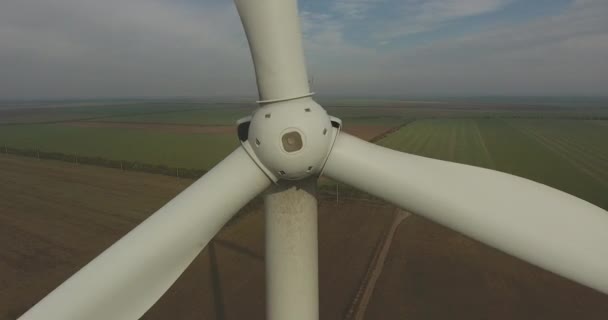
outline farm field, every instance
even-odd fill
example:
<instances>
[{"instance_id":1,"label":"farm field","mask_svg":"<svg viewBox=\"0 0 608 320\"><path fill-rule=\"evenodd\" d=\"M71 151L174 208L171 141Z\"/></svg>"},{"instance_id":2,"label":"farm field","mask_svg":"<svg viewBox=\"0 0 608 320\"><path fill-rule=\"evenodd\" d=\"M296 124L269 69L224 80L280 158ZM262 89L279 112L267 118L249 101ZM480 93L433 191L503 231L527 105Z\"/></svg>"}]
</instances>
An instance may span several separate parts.
<instances>
[{"instance_id":1,"label":"farm field","mask_svg":"<svg viewBox=\"0 0 608 320\"><path fill-rule=\"evenodd\" d=\"M605 319L608 309L608 296L564 279L500 252L420 217L413 215L401 224L392 243L385 265L365 314L365 319L420 319L431 320L454 319L495 319L500 320L545 319L566 320L575 319L598 320Z\"/></svg>"},{"instance_id":2,"label":"farm field","mask_svg":"<svg viewBox=\"0 0 608 320\"><path fill-rule=\"evenodd\" d=\"M122 128L92 127L80 127L63 124L47 124L39 125L0 126L0 144L4 146L45 151L51 151L82 156L102 157L108 159L133 161L177 167L207 170L229 154L239 143L235 133L227 133L223 131L216 133L186 133L168 132L161 130L146 130Z\"/></svg>"},{"instance_id":3,"label":"farm field","mask_svg":"<svg viewBox=\"0 0 608 320\"><path fill-rule=\"evenodd\" d=\"M252 107L232 107L230 108L206 107L190 110L185 110L177 112L163 112L137 115L117 116L108 117L105 121L114 122L128 122L151 123L191 124L202 125L230 125L234 126L237 120L243 117L250 115L254 108Z\"/></svg>"},{"instance_id":4,"label":"farm field","mask_svg":"<svg viewBox=\"0 0 608 320\"><path fill-rule=\"evenodd\" d=\"M235 123L237 119L250 114L252 107L225 106L210 104L188 104L182 103L168 104L151 104L146 108L139 104L69 107L0 110L0 119L9 122L0 123L0 149L5 147L46 152L54 152L83 157L98 157L111 160L132 161L154 165L164 165L169 167L208 170L239 145ZM396 125L395 119L383 121L387 115L378 115L379 120L368 123L355 123L346 125L344 130L367 140L371 139L389 130ZM362 113L371 114L369 110Z\"/></svg>"},{"instance_id":5,"label":"farm field","mask_svg":"<svg viewBox=\"0 0 608 320\"><path fill-rule=\"evenodd\" d=\"M543 183L575 195L604 208L608 209L608 141L608 128L578 120L492 119L439 119L416 121L380 141L379 144L395 149L433 158L458 162L497 170L517 175Z\"/></svg>"},{"instance_id":6,"label":"farm field","mask_svg":"<svg viewBox=\"0 0 608 320\"><path fill-rule=\"evenodd\" d=\"M0 155L0 253L0 320L15 319L47 293L191 183L191 180L46 160L40 160L9 155ZM146 315L143 319L265 319L263 221L259 200L255 200L229 223L163 298ZM365 272L367 264L380 237L392 219L393 208L386 205L351 199L337 207L333 201L321 201L319 218L320 272L322 297L321 314L324 319L340 319L347 310Z\"/></svg>"},{"instance_id":7,"label":"farm field","mask_svg":"<svg viewBox=\"0 0 608 320\"><path fill-rule=\"evenodd\" d=\"M329 112L344 119L343 130L367 140L375 140L392 129L408 123L405 127L385 138L379 143L392 148L425 156L459 162L504 171L538 181L568 192L604 207L608 207L607 187L607 129L606 120L571 120L559 118L566 112L576 112L577 108L503 106L499 104L484 110L483 105L437 102L396 102L383 106L351 106L345 105L329 106ZM88 114L86 120L63 120L55 123L22 125L0 125L0 149L5 146L23 149L57 152L73 156L96 157L119 161L133 161L176 168L208 170L239 144L235 132L234 121L250 112L252 107L238 104L160 103L138 103L95 106L76 106L39 109L71 115ZM547 119L539 119L530 115L545 110ZM15 110L0 110L0 118ZM37 113L21 111L34 117L44 116ZM592 108L599 117L604 113Z\"/></svg>"},{"instance_id":8,"label":"farm field","mask_svg":"<svg viewBox=\"0 0 608 320\"><path fill-rule=\"evenodd\" d=\"M118 103L71 105L46 105L17 108L0 109L0 124L33 124L60 123L72 121L83 121L164 124L199 125L233 125L240 118L250 115L257 107L250 102L245 103L147 102ZM328 112L354 124L380 124L387 125L399 123L403 118L408 118L412 115L420 116L437 114L436 109L428 110L414 108L406 112L403 108L387 107L374 104L366 107L327 106Z\"/></svg>"},{"instance_id":9,"label":"farm field","mask_svg":"<svg viewBox=\"0 0 608 320\"><path fill-rule=\"evenodd\" d=\"M350 104L345 101L329 101L328 112L345 120L343 130L367 140L376 140L392 130L407 123L405 127L383 139L380 143L392 148L417 154L504 171L535 180L568 192L606 208L608 144L606 120L575 120L562 118L578 111L579 117L604 117L608 109L595 106L587 109L540 105L535 106L501 103L494 104L435 101L396 101L371 100ZM64 115L64 120L43 124L0 125L0 148L5 147L53 152L82 157L97 157L118 161L131 161L174 168L208 170L239 144L235 134L234 121L250 113L256 107L242 103L175 102L118 102L105 105L92 105L0 110L0 119L9 119L15 115L34 117L29 122L41 121L40 117ZM74 120L74 116L85 118Z\"/></svg>"},{"instance_id":10,"label":"farm field","mask_svg":"<svg viewBox=\"0 0 608 320\"><path fill-rule=\"evenodd\" d=\"M174 167L206 170L210 169L239 145L235 126L206 126L128 123L84 122L67 122L59 124L48 124L0 126L0 149L5 147L62 153L76 156L97 157L113 160L138 161L144 163ZM363 139L369 140L391 129L391 125L353 125L345 128L346 131Z\"/></svg>"},{"instance_id":11,"label":"farm field","mask_svg":"<svg viewBox=\"0 0 608 320\"><path fill-rule=\"evenodd\" d=\"M0 319L14 319L51 289L190 184L192 180L3 154L4 146L118 160L134 161L180 168L207 170L240 144L235 133L234 120L251 113L252 104L226 104L183 102L115 102L105 104L48 106L32 109L0 108L0 290ZM359 103L335 102L326 109L343 120L343 131L394 149L425 156L503 171L550 185L608 209L608 108L583 109L548 106L531 107L495 104L490 108L483 104L388 100L378 107L376 100ZM398 225L374 291L363 312L367 319L443 319L447 318L498 319L603 319L608 311L608 298L501 253L413 214ZM264 319L263 217L258 198L221 232L166 295L146 314L145 319ZM380 246L395 216L395 208L346 186L322 179L319 223L321 319L343 319L352 316L351 310L361 308L359 298Z\"/></svg>"},{"instance_id":12,"label":"farm field","mask_svg":"<svg viewBox=\"0 0 608 320\"><path fill-rule=\"evenodd\" d=\"M604 126L608 126L608 121L606 120L592 120L590 121L589 122L596 125Z\"/></svg>"},{"instance_id":13,"label":"farm field","mask_svg":"<svg viewBox=\"0 0 608 320\"><path fill-rule=\"evenodd\" d=\"M191 180L53 161L0 154L0 176L6 183L0 184L0 273L0 319L14 319L53 288L192 182ZM542 318L567 319L575 318L600 319L608 310L606 296L559 278L416 216L410 216L399 225L365 315L367 319L401 319L405 316L426 319L463 318L534 319ZM255 200L227 225L162 299L145 315L144 319L244 319L264 319L264 279L263 218L259 200ZM354 194L342 193L337 204L334 198L321 195L319 214L320 274L320 319L344 319L352 307L375 252L396 212L392 206L376 201L354 198Z\"/></svg>"},{"instance_id":14,"label":"farm field","mask_svg":"<svg viewBox=\"0 0 608 320\"><path fill-rule=\"evenodd\" d=\"M56 123L68 121L81 121L86 120L109 121L119 117L119 121L126 121L130 119L138 119L142 122L156 122L152 119L160 119L163 123L176 118L179 122L188 122L195 123L191 117L195 116L194 121L200 121L204 124L228 123L233 124L232 116L238 117L249 114L254 106L250 103L215 103L168 101L141 101L139 102L107 102L85 103L42 103L29 106L11 107L4 106L0 111L0 124L24 124L47 123Z\"/></svg>"},{"instance_id":15,"label":"farm field","mask_svg":"<svg viewBox=\"0 0 608 320\"><path fill-rule=\"evenodd\" d=\"M252 98L231 101L217 102L190 100L156 100L94 101L4 102L0 100L0 124L16 124L57 123L69 121L92 121L214 125L233 125L237 119L251 114L257 107ZM320 102L331 115L341 118L345 123L362 124L398 124L405 119L418 119L443 117L458 118L545 118L608 119L607 100L593 101L559 101L543 100L481 99L415 100L383 99L326 99L320 98Z\"/></svg>"}]
</instances>

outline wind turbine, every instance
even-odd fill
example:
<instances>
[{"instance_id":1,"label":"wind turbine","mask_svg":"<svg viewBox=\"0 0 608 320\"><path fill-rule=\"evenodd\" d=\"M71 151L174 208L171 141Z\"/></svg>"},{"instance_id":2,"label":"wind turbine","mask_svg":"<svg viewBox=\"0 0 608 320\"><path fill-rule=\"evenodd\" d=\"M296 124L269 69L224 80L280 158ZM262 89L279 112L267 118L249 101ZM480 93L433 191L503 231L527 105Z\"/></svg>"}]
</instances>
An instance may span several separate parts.
<instances>
[{"instance_id":1,"label":"wind turbine","mask_svg":"<svg viewBox=\"0 0 608 320\"><path fill-rule=\"evenodd\" d=\"M264 193L266 229L267 314L270 319L318 319L317 200L315 194L316 178L322 174L376 196L407 210L416 213L526 261L602 292L608 294L608 212L573 196L541 184L500 172L397 152L364 141L340 131L341 121L327 115L326 111L312 99L305 68L296 0L235 0L248 39L255 68L261 106L251 117L238 121L238 132L242 145L201 178L71 277L23 315L20 319L138 319L158 300L235 212L260 193Z\"/></svg>"}]
</instances>

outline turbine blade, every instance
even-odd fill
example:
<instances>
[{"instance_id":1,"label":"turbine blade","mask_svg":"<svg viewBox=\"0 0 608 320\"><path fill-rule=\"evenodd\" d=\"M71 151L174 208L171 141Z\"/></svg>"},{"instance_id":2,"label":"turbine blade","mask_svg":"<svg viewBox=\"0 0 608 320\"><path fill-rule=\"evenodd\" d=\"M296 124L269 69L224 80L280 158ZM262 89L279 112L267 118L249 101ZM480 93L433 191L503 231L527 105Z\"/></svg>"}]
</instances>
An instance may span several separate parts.
<instances>
[{"instance_id":1,"label":"turbine blade","mask_svg":"<svg viewBox=\"0 0 608 320\"><path fill-rule=\"evenodd\" d=\"M23 315L20 319L60 319L64 320L77 319L103 320L110 319L138 319L159 299L228 220L243 206L270 185L270 181L250 158L244 149L239 147L218 165L71 277Z\"/></svg>"},{"instance_id":2,"label":"turbine blade","mask_svg":"<svg viewBox=\"0 0 608 320\"><path fill-rule=\"evenodd\" d=\"M535 265L608 294L608 212L585 201L547 186L522 178L496 171L402 153L369 143L344 133L340 133L324 169L327 176L384 199L402 208L423 216Z\"/></svg>"},{"instance_id":3,"label":"turbine blade","mask_svg":"<svg viewBox=\"0 0 608 320\"><path fill-rule=\"evenodd\" d=\"M269 102L279 100L285 100L310 95L304 57L302 47L301 34L296 0L234 0L242 22L249 44L254 65L259 94L261 102Z\"/></svg>"}]
</instances>

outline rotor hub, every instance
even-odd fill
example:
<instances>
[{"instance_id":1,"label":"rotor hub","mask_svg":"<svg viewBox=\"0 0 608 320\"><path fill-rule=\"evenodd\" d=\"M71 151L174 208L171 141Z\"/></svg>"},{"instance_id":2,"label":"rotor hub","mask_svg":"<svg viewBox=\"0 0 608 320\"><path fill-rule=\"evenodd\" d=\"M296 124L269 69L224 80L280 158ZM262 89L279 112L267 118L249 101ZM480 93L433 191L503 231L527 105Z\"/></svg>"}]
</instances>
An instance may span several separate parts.
<instances>
[{"instance_id":1,"label":"rotor hub","mask_svg":"<svg viewBox=\"0 0 608 320\"><path fill-rule=\"evenodd\" d=\"M283 101L262 106L252 116L248 133L248 142L256 157L266 170L278 179L297 180L305 178L320 172L329 152L333 141L331 120L326 111L310 97L295 100Z\"/></svg>"}]
</instances>

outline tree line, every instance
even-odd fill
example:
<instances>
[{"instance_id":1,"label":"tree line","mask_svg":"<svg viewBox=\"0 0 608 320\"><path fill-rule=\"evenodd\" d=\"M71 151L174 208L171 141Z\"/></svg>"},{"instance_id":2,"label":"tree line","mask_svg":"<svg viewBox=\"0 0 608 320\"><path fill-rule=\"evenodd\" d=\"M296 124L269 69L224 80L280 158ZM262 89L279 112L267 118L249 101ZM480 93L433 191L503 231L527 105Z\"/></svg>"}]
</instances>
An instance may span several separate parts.
<instances>
[{"instance_id":1,"label":"tree line","mask_svg":"<svg viewBox=\"0 0 608 320\"><path fill-rule=\"evenodd\" d=\"M100 157L86 156L74 154L69 154L57 152L52 152L30 149L26 149L3 146L0 152L4 153L30 157L41 159L46 159L83 164L119 169L127 171L135 171L187 178L196 179L204 175L207 170L187 168L171 167L166 165L145 163L137 161L121 160L113 160Z\"/></svg>"}]
</instances>

